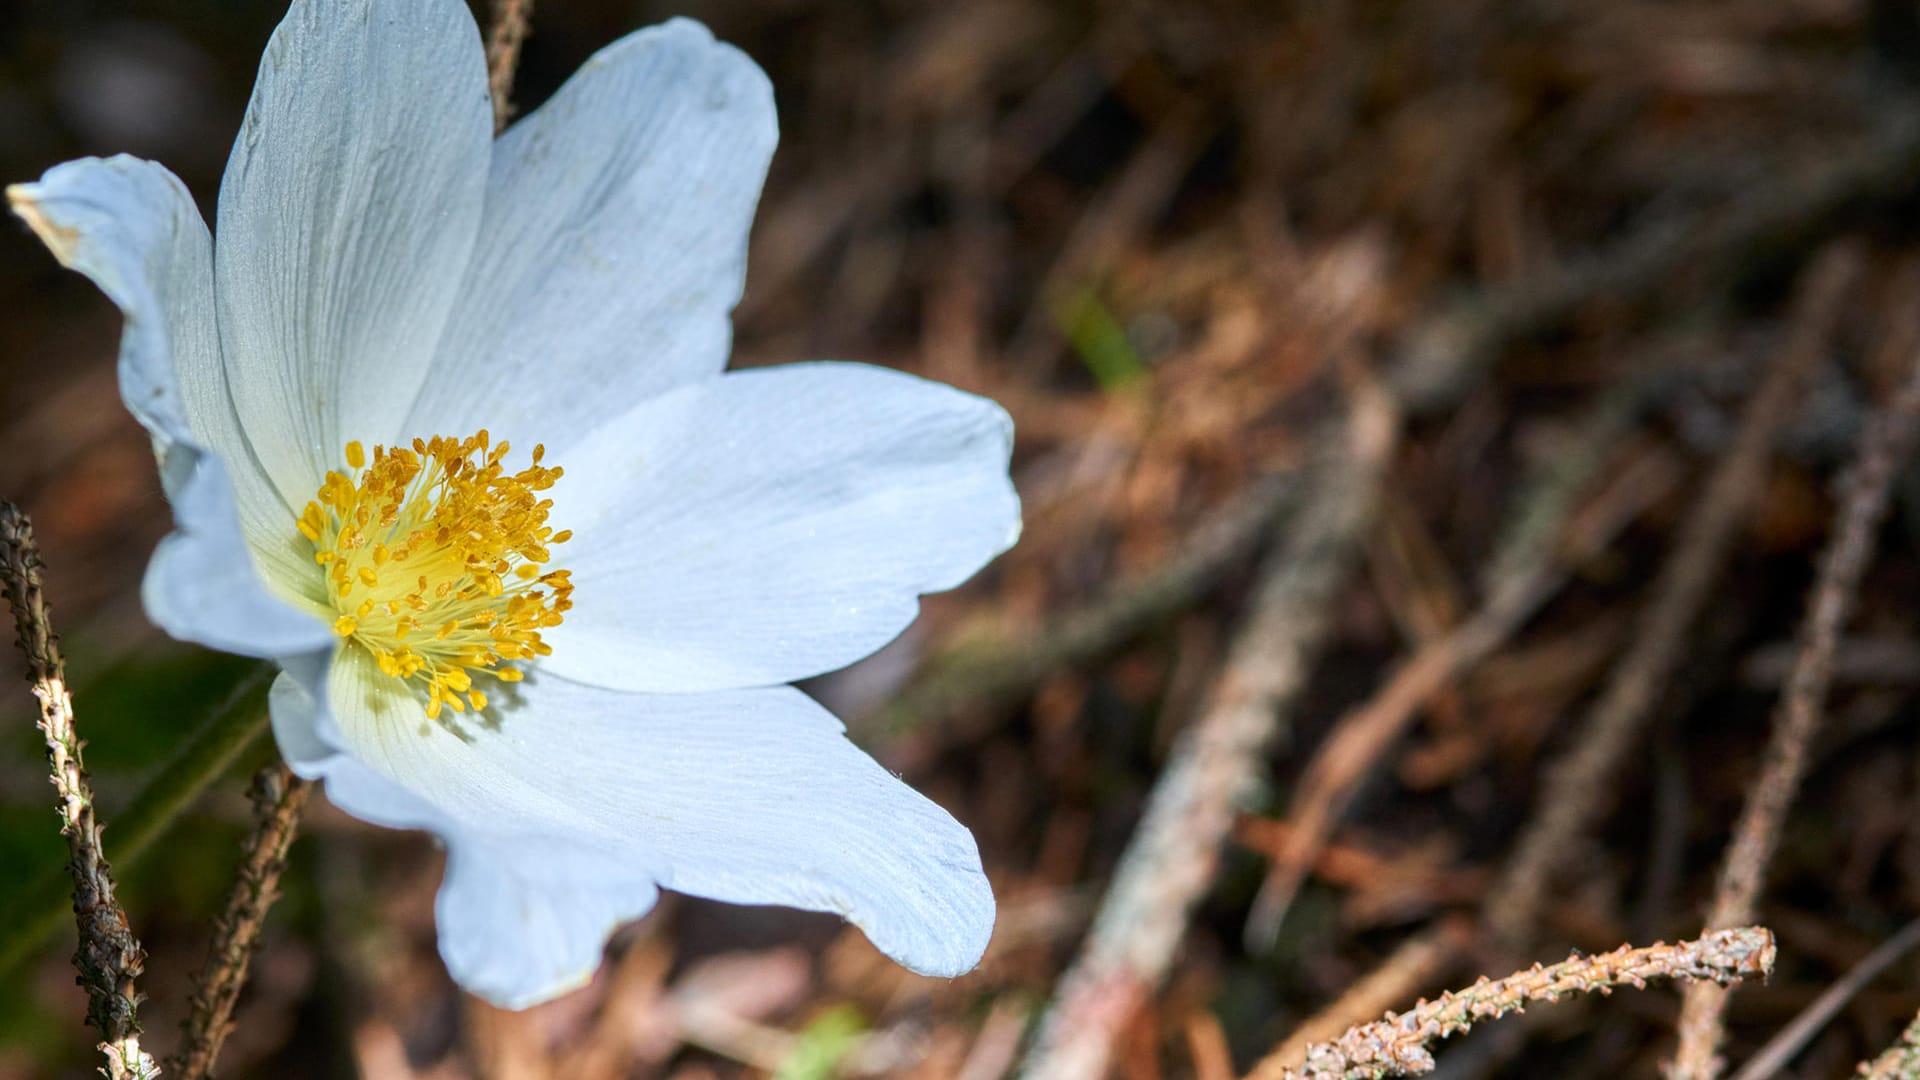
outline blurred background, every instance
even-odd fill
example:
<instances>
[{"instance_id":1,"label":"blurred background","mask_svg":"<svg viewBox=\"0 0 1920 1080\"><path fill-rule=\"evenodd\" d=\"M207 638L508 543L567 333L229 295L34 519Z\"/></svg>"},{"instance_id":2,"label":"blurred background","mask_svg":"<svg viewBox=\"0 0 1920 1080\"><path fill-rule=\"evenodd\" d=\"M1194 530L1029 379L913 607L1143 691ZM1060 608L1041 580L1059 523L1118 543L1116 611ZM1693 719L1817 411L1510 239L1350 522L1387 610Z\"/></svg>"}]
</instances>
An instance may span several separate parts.
<instances>
[{"instance_id":1,"label":"blurred background","mask_svg":"<svg viewBox=\"0 0 1920 1080\"><path fill-rule=\"evenodd\" d=\"M433 951L432 902L441 856L424 837L372 829L312 800L220 1069L228 1077L1002 1077L1074 957L1148 799L1190 733L1262 658L1247 635L1295 617L1304 677L1279 684L1246 764L1259 779L1164 973L1112 1045L1117 1076L1237 1076L1371 972L1398 972L1378 1010L1530 960L1698 934L1722 848L1756 770L1853 439L1909 368L1920 334L1920 7L1906 0L1094 1L541 0L514 97L532 109L599 46L674 13L698 17L765 66L778 94L784 135L756 226L736 364L834 357L893 365L996 398L1014 414L1025 539L877 658L812 686L874 754L974 829L1001 902L998 936L978 972L948 983L901 972L834 918L673 898L617 936L592 987L526 1014L503 1014L458 994ZM119 316L12 222L0 224L0 492L33 514L106 822L245 674L245 663L167 641L140 613L138 579L168 520L145 437L119 405L113 371ZM1837 659L1834 695L1758 913L1781 937L1778 974L1732 998L1729 1053L1737 1063L1920 912L1920 636L1920 483L1904 475ZM204 0L0 0L0 181L27 180L68 157L125 151L165 162L212 213L220 172L279 4ZM1765 371L1805 365L1761 471L1616 769L1607 773L1515 953L1483 932L1521 838L1555 794L1551 771L1631 656L1646 611ZM116 868L147 962L148 1045L169 1050L247 827L246 777L270 758L262 741L141 862ZM1677 996L1662 989L1548 1009L1439 1051L1447 1076L1653 1076L1672 1043ZM67 923L0 976L0 1079L94 1075ZM24 682L0 697L0 913L64 857ZM1839 1076L1890 1042L1920 1006L1920 960L1904 956L1855 991L1795 1061L1793 1076ZM1352 733L1399 666L1492 605L1497 631L1370 740ZM1372 400L1393 440L1369 472L1337 459L1347 421ZM1553 569L1524 612L1497 608L1516 545ZM1325 572L1291 609L1258 598L1307 558ZM1334 547L1294 552L1288 541L1317 528Z\"/></svg>"}]
</instances>

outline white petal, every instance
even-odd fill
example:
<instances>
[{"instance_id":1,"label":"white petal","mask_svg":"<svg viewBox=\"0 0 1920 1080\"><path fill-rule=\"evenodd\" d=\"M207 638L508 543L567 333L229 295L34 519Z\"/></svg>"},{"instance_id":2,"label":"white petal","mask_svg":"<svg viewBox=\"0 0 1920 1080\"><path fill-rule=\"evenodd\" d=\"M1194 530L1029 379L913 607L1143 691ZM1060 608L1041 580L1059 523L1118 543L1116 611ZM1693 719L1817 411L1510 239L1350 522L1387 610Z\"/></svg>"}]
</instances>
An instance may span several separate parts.
<instances>
[{"instance_id":1,"label":"white petal","mask_svg":"<svg viewBox=\"0 0 1920 1080\"><path fill-rule=\"evenodd\" d=\"M312 497L326 468L338 467L346 440L391 441L399 431L429 364L472 248L483 200L491 126L483 57L474 21L460 0L296 0L267 47L245 120L225 173L220 199L215 266L222 340L234 402L262 463L288 504L301 507Z\"/></svg>"},{"instance_id":2,"label":"white petal","mask_svg":"<svg viewBox=\"0 0 1920 1080\"><path fill-rule=\"evenodd\" d=\"M866 931L877 947L912 969L936 975L957 975L976 963L992 930L993 900L970 833L847 741L838 720L789 687L693 695L627 695L536 673L516 689L501 688L486 716L449 716L455 730L425 720L417 698L377 672L360 649L346 649L335 663L329 690L342 744L361 763L430 804L441 817L455 868L441 905L443 948L457 975L485 973L473 988L502 1003L527 1004L576 985L590 959L581 943L651 905L650 884L731 902L777 904L842 914ZM507 955L482 957L483 946Z\"/></svg>"},{"instance_id":3,"label":"white petal","mask_svg":"<svg viewBox=\"0 0 1920 1080\"><path fill-rule=\"evenodd\" d=\"M332 646L332 627L311 611L292 606L259 575L243 535L234 503L233 489L221 459L185 444L177 444L169 454L177 460L191 458L170 496L175 528L157 547L143 579L142 598L150 618L170 635L236 654L276 659Z\"/></svg>"},{"instance_id":4,"label":"white petal","mask_svg":"<svg viewBox=\"0 0 1920 1080\"><path fill-rule=\"evenodd\" d=\"M12 203L62 262L87 275L121 308L125 318L118 368L122 394L131 412L153 435L177 530L162 541L147 572L144 594L149 613L162 628L178 637L246 655L275 656L325 645L326 626L284 603L260 580L252 554L285 571L284 547L250 553L241 521L263 535L290 534L291 519L265 482L236 428L220 377L208 236L197 211L180 181L157 164L124 157L75 161L51 169L39 183L9 188Z\"/></svg>"},{"instance_id":5,"label":"white petal","mask_svg":"<svg viewBox=\"0 0 1920 1080\"><path fill-rule=\"evenodd\" d=\"M319 681L315 683L284 670L276 677L269 692L269 715L277 746L288 765L295 773L307 779L321 778L330 759L340 754L338 748L323 737L318 729L324 715L319 710L316 692L324 693L326 667L318 669Z\"/></svg>"},{"instance_id":6,"label":"white petal","mask_svg":"<svg viewBox=\"0 0 1920 1080\"><path fill-rule=\"evenodd\" d=\"M123 312L125 319L118 365L119 382L127 407L147 429L164 442L192 441L186 404L174 370L176 362L203 368L209 356L217 364L218 340L214 319L210 248L206 228L184 185L160 165L123 155L110 159L85 158L48 169L38 183L9 186L8 200L61 263L88 276Z\"/></svg>"},{"instance_id":7,"label":"white petal","mask_svg":"<svg viewBox=\"0 0 1920 1080\"><path fill-rule=\"evenodd\" d=\"M344 742L330 712L318 706L331 677L333 657L350 651L344 647L336 654L302 658L277 677L269 694L270 717L276 743L292 771L306 779L323 781L328 798L342 809L364 820L389 828L430 829L443 834L453 831L454 825L424 800L340 749Z\"/></svg>"},{"instance_id":8,"label":"white petal","mask_svg":"<svg viewBox=\"0 0 1920 1080\"><path fill-rule=\"evenodd\" d=\"M771 87L752 61L689 20L677 20L629 36L597 53L542 107L496 141L484 220L459 301L408 430L413 434L463 436L483 427L516 441L554 438L530 427L538 419L559 415L581 431L666 388L723 370L730 345L729 313L741 294L749 225L777 135Z\"/></svg>"},{"instance_id":9,"label":"white petal","mask_svg":"<svg viewBox=\"0 0 1920 1080\"><path fill-rule=\"evenodd\" d=\"M324 663L293 664L275 680L270 696L270 714L279 750L297 775L323 782L328 799L359 818L387 827L432 830L448 842L449 862L437 902L440 948L450 972L465 987L504 1007L521 1008L584 983L599 965L605 940L619 923L647 912L658 897L652 873L610 864L603 854L556 836L541 836L529 842L498 831L475 833L410 791L340 748L345 742L330 713L316 704L330 677L331 658Z\"/></svg>"},{"instance_id":10,"label":"white petal","mask_svg":"<svg viewBox=\"0 0 1920 1080\"><path fill-rule=\"evenodd\" d=\"M504 1008L525 1008L585 984L600 964L605 942L617 926L650 911L659 894L651 876L609 862L602 852L555 835L504 844L466 835L458 842L449 844L446 876L436 900L439 948L450 973L463 987Z\"/></svg>"},{"instance_id":11,"label":"white petal","mask_svg":"<svg viewBox=\"0 0 1920 1080\"><path fill-rule=\"evenodd\" d=\"M732 373L671 392L640 407L551 459L564 465L553 521L575 533L558 560L573 571L575 608L548 636L554 654L543 665L568 678L621 689L676 692L777 684L835 669L869 654L902 631L917 614L919 595L955 587L1015 541L1020 507L1007 473L1012 429L1005 412L989 401L898 372L854 364L804 364Z\"/></svg>"}]
</instances>

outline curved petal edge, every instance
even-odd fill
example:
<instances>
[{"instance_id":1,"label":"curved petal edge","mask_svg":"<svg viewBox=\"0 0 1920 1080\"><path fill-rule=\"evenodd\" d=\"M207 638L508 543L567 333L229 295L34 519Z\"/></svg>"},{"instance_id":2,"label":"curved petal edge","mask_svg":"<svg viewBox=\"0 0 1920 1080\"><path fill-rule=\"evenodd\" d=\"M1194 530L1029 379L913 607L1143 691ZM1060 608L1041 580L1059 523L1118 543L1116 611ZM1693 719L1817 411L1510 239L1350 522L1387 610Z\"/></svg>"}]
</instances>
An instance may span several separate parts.
<instances>
[{"instance_id":1,"label":"curved petal edge","mask_svg":"<svg viewBox=\"0 0 1920 1080\"><path fill-rule=\"evenodd\" d=\"M162 166L124 155L109 159L82 159L53 167L36 183L9 186L8 201L62 263L90 278L122 310L124 321L118 364L120 389L130 411L151 433L177 528L156 549L143 585L143 598L152 619L172 636L243 655L272 658L325 645L328 631L324 623L280 600L260 577L241 526L232 479L220 458L197 444L176 367L185 358L202 367L217 364L219 345L214 321L209 239L184 185Z\"/></svg>"}]
</instances>

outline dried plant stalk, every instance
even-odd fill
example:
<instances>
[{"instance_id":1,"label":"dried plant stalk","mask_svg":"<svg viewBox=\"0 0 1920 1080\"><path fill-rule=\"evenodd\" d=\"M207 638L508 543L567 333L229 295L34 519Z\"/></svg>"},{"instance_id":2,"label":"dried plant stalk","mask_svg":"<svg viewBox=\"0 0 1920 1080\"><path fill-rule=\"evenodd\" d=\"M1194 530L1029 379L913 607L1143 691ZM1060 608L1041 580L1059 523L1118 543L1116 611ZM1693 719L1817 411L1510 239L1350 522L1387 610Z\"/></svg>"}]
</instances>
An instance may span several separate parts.
<instances>
[{"instance_id":1,"label":"dried plant stalk","mask_svg":"<svg viewBox=\"0 0 1920 1080\"><path fill-rule=\"evenodd\" d=\"M262 662L236 685L226 701L185 738L179 750L155 769L151 778L125 807L106 845L111 861L123 869L143 858L210 784L225 774L237 759L262 740L268 724L263 696L275 668ZM0 941L0 978L27 960L62 924L67 888L63 869L49 867L20 883L12 900L0 908L0 924L9 931Z\"/></svg>"},{"instance_id":2,"label":"dried plant stalk","mask_svg":"<svg viewBox=\"0 0 1920 1080\"><path fill-rule=\"evenodd\" d=\"M1822 719L1840 633L1850 614L1859 584L1873 554L1894 481L1920 435L1920 363L1916 363L1888 408L1861 432L1834 534L1823 556L1801 634L1801 644L1780 703L1759 776L1748 796L1728 846L1707 926L1727 926L1751 919L1788 810L1805 775L1808 749ZM1678 1028L1679 1042L1668 1075L1674 1080L1711 1080L1720 1074L1726 991L1702 984L1687 990Z\"/></svg>"},{"instance_id":3,"label":"dried plant stalk","mask_svg":"<svg viewBox=\"0 0 1920 1080\"><path fill-rule=\"evenodd\" d=\"M146 956L117 901L111 871L102 849L101 826L96 816L58 643L42 586L42 565L28 517L11 503L0 501L0 585L14 614L18 641L40 709L39 727L45 737L52 782L58 795L62 834L67 838L79 943L72 959L89 1000L87 1020L101 1032L110 1078L146 1078L160 1074L151 1057L140 1046L137 1011L141 998L136 986Z\"/></svg>"},{"instance_id":4,"label":"dried plant stalk","mask_svg":"<svg viewBox=\"0 0 1920 1080\"><path fill-rule=\"evenodd\" d=\"M1920 1014L1903 1031L1899 1040L1872 1061L1861 1065L1857 1074L1867 1080L1920 1080Z\"/></svg>"},{"instance_id":5,"label":"dried plant stalk","mask_svg":"<svg viewBox=\"0 0 1920 1080\"><path fill-rule=\"evenodd\" d=\"M1285 1073L1287 1080L1376 1080L1383 1077L1422 1075L1436 1066L1428 1044L1470 1030L1475 1023L1505 1016L1536 1002L1555 1003L1564 996L1597 992L1606 995L1620 985L1643 989L1649 979L1670 978L1727 985L1748 977L1770 974L1776 954L1773 934L1762 926L1715 931L1693 941L1636 948L1625 947L1598 956L1575 956L1550 967L1535 966L1493 982L1483 978L1469 988L1420 1003L1410 1011L1351 1029L1337 1040L1310 1048L1304 1067Z\"/></svg>"},{"instance_id":6,"label":"dried plant stalk","mask_svg":"<svg viewBox=\"0 0 1920 1080\"><path fill-rule=\"evenodd\" d=\"M255 777L250 795L255 808L255 818L234 889L215 927L215 939L193 996L191 1012L183 1022L183 1041L178 1051L167 1059L166 1072L177 1080L203 1080L211 1075L222 1045L233 1026L232 1015L269 908L278 896L278 885L311 783L294 775L283 763L262 769Z\"/></svg>"}]
</instances>

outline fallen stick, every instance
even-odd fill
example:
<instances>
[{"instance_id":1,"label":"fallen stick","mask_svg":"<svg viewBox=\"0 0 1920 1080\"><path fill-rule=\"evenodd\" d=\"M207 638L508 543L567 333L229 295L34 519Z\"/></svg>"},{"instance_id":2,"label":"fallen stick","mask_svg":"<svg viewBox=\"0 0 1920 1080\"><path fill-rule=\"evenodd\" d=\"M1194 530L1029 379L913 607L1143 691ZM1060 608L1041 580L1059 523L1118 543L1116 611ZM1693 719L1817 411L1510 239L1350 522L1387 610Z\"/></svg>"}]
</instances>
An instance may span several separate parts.
<instances>
[{"instance_id":1,"label":"fallen stick","mask_svg":"<svg viewBox=\"0 0 1920 1080\"><path fill-rule=\"evenodd\" d=\"M1256 784L1263 755L1281 727L1283 711L1303 687L1329 627L1333 594L1347 579L1399 429L1397 410L1379 387L1363 377L1353 391L1350 413L1337 441L1325 446L1294 528L1267 560L1253 604L1201 717L1178 739L1081 949L1044 1017L1021 1075L1039 1080L1096 1080L1106 1071L1119 1031L1159 985L1187 928L1192 909L1212 881L1221 849L1240 803Z\"/></svg>"},{"instance_id":2,"label":"fallen stick","mask_svg":"<svg viewBox=\"0 0 1920 1080\"><path fill-rule=\"evenodd\" d=\"M1839 635L1850 615L1861 580L1873 556L1895 479L1920 438L1920 355L1910 361L1908 377L1884 411L1865 427L1859 438L1833 534L1822 556L1801 634L1801 644L1779 705L1758 778L1751 788L1727 849L1707 923L1709 929L1747 922L1753 914L1788 811L1805 775L1809 747L1823 717ZM1687 990L1678 1026L1679 1039L1668 1080L1711 1080L1721 1074L1726 990L1697 985Z\"/></svg>"}]
</instances>

